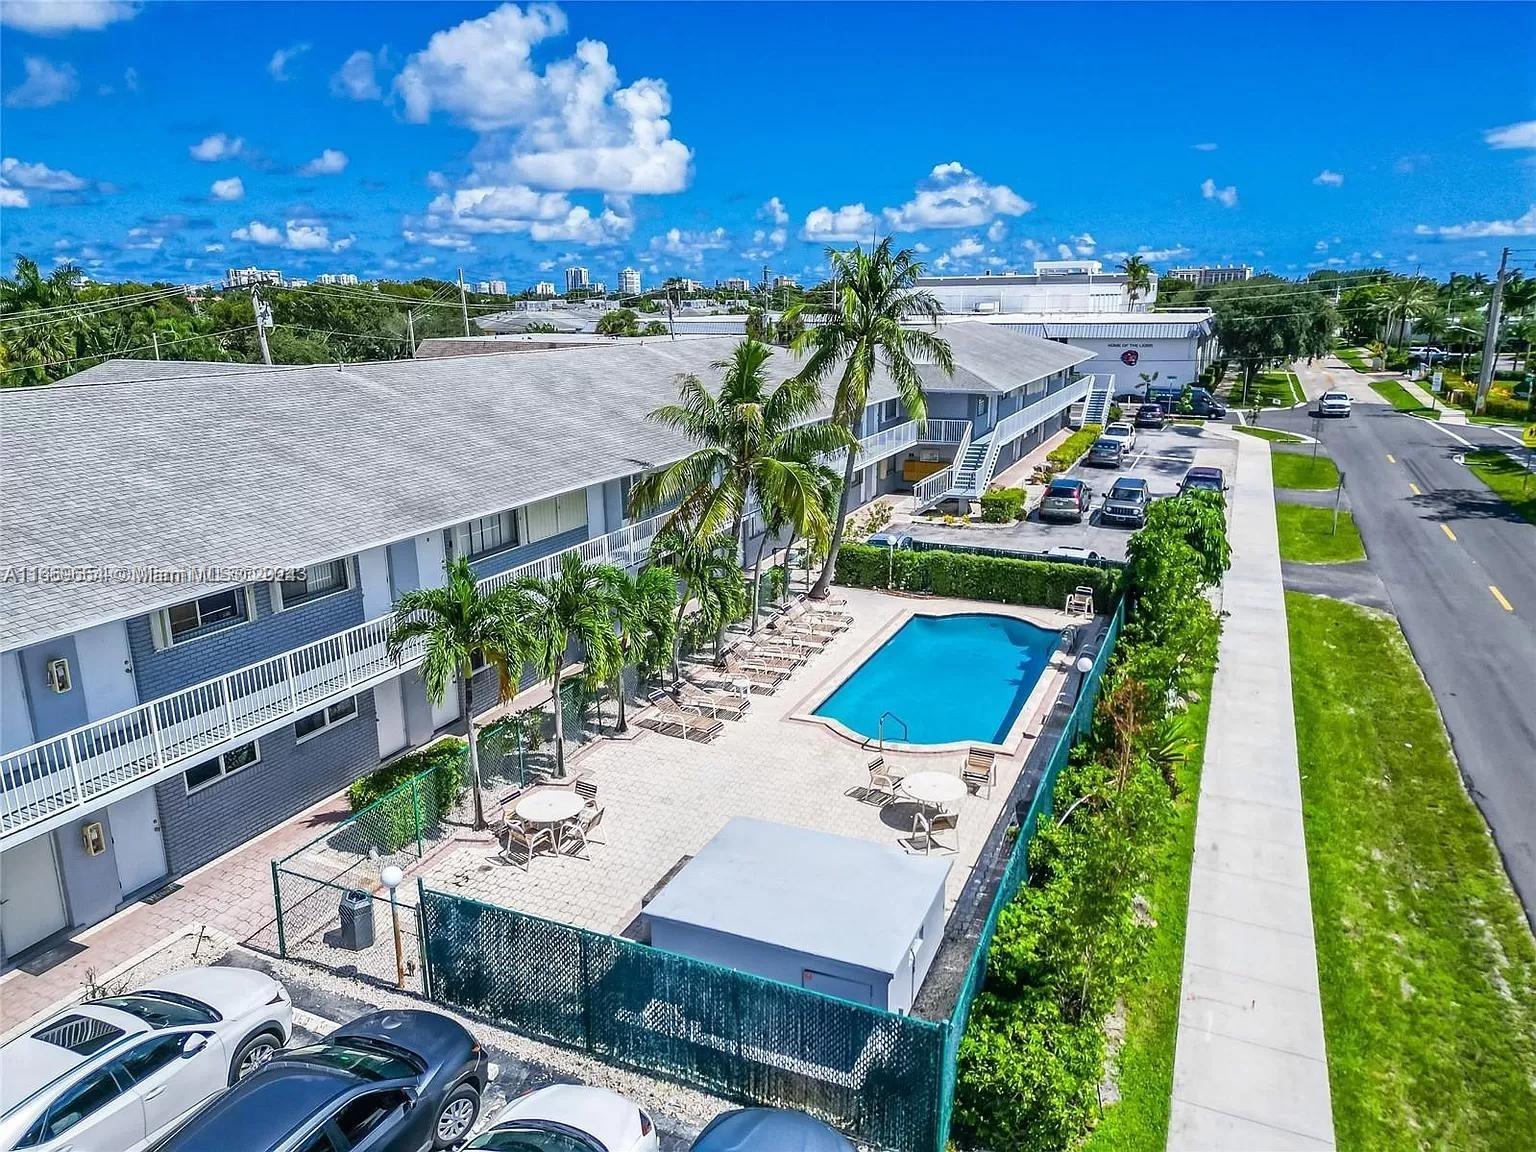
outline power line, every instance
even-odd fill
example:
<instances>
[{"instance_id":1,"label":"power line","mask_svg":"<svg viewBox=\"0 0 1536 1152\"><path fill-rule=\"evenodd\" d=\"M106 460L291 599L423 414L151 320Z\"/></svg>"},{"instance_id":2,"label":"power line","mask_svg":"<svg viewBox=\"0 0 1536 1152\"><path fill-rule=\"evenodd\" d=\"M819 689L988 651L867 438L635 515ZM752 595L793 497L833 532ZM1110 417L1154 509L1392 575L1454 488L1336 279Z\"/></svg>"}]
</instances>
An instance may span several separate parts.
<instances>
[{"instance_id":1,"label":"power line","mask_svg":"<svg viewBox=\"0 0 1536 1152\"><path fill-rule=\"evenodd\" d=\"M17 331L91 318L124 309L146 307L180 294L180 290L176 289L153 296L124 302L99 303L94 301L70 307L67 311L46 315L39 315L41 310L23 309L0 317L0 327L10 331Z\"/></svg>"},{"instance_id":2,"label":"power line","mask_svg":"<svg viewBox=\"0 0 1536 1152\"><path fill-rule=\"evenodd\" d=\"M6 375L35 370L61 367L89 360L102 361L131 358L132 353L153 350L155 342L132 348L79 356L64 360L38 364L25 364L1 370ZM255 329L258 325L253 324L209 333L198 334L158 343L161 348L179 344L225 336Z\"/></svg>"}]
</instances>

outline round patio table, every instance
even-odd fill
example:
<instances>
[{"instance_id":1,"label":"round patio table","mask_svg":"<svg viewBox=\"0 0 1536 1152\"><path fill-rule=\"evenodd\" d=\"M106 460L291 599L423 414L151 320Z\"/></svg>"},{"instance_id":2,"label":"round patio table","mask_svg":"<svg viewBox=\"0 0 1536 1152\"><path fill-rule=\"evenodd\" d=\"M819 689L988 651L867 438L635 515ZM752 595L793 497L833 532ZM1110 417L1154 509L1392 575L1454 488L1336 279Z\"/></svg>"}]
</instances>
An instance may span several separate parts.
<instances>
[{"instance_id":1,"label":"round patio table","mask_svg":"<svg viewBox=\"0 0 1536 1152\"><path fill-rule=\"evenodd\" d=\"M900 787L904 793L921 804L935 808L964 799L967 790L964 782L959 777L940 771L922 771L903 777Z\"/></svg>"},{"instance_id":2,"label":"round patio table","mask_svg":"<svg viewBox=\"0 0 1536 1152\"><path fill-rule=\"evenodd\" d=\"M558 854L560 849L558 825L579 815L585 803L584 798L573 789L549 788L535 791L519 799L513 809L517 817L531 824L555 826L554 848Z\"/></svg>"}]
</instances>

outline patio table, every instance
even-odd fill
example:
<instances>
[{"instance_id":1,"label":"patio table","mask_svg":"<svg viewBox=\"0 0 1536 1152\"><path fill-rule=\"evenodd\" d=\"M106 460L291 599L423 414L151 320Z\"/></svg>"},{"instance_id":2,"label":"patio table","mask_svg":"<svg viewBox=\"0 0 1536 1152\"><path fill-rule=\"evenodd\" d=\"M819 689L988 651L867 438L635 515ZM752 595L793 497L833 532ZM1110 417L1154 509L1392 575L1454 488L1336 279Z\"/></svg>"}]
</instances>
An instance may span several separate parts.
<instances>
[{"instance_id":1,"label":"patio table","mask_svg":"<svg viewBox=\"0 0 1536 1152\"><path fill-rule=\"evenodd\" d=\"M899 787L902 792L919 803L928 807L939 808L962 799L966 794L966 786L959 777L940 771L922 771L903 777Z\"/></svg>"},{"instance_id":2,"label":"patio table","mask_svg":"<svg viewBox=\"0 0 1536 1152\"><path fill-rule=\"evenodd\" d=\"M585 802L584 798L573 789L548 788L534 791L519 799L513 809L517 817L531 824L554 826L554 840L556 854L560 852L559 826L579 814Z\"/></svg>"}]
</instances>

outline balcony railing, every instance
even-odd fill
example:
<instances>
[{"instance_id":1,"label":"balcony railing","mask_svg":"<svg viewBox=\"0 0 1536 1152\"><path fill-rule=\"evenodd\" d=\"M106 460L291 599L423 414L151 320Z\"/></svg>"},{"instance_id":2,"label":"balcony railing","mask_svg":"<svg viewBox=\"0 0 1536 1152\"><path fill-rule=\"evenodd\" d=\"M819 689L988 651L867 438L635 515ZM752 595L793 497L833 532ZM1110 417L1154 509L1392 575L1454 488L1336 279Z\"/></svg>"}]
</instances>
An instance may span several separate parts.
<instances>
[{"instance_id":1,"label":"balcony railing","mask_svg":"<svg viewBox=\"0 0 1536 1152\"><path fill-rule=\"evenodd\" d=\"M957 443L964 439L969 439L973 424L967 419L929 419L919 436L920 441L926 443Z\"/></svg>"},{"instance_id":2,"label":"balcony railing","mask_svg":"<svg viewBox=\"0 0 1536 1152\"><path fill-rule=\"evenodd\" d=\"M0 757L0 845L18 832L99 799L135 781L212 756L240 738L305 713L337 697L365 689L415 667L422 658L421 643L408 644L397 661L389 658L386 642L394 621L390 614ZM666 516L661 515L480 581L481 588L490 592L523 575L550 576L565 552L577 552L587 560L631 566L642 561Z\"/></svg>"}]
</instances>

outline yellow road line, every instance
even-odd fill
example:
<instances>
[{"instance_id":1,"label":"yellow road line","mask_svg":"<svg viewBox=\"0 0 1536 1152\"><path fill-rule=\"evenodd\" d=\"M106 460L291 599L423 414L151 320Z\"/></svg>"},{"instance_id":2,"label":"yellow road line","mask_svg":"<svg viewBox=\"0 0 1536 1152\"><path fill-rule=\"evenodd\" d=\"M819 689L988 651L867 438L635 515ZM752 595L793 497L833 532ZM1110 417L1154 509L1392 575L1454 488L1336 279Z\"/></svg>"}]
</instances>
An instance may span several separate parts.
<instances>
[{"instance_id":1,"label":"yellow road line","mask_svg":"<svg viewBox=\"0 0 1536 1152\"><path fill-rule=\"evenodd\" d=\"M1420 496L1422 493L1418 486L1414 483L1410 481L1409 485L1410 489L1415 496Z\"/></svg>"},{"instance_id":2,"label":"yellow road line","mask_svg":"<svg viewBox=\"0 0 1536 1152\"><path fill-rule=\"evenodd\" d=\"M1490 585L1489 589L1493 596L1506 611L1513 612L1514 610L1512 605L1499 589L1498 587Z\"/></svg>"},{"instance_id":3,"label":"yellow road line","mask_svg":"<svg viewBox=\"0 0 1536 1152\"><path fill-rule=\"evenodd\" d=\"M1388 453L1386 456L1387 461L1392 464L1396 464L1395 458L1392 454Z\"/></svg>"},{"instance_id":4,"label":"yellow road line","mask_svg":"<svg viewBox=\"0 0 1536 1152\"><path fill-rule=\"evenodd\" d=\"M1453 531L1445 524L1441 522L1440 526L1442 530L1449 539L1453 541L1457 539Z\"/></svg>"}]
</instances>

